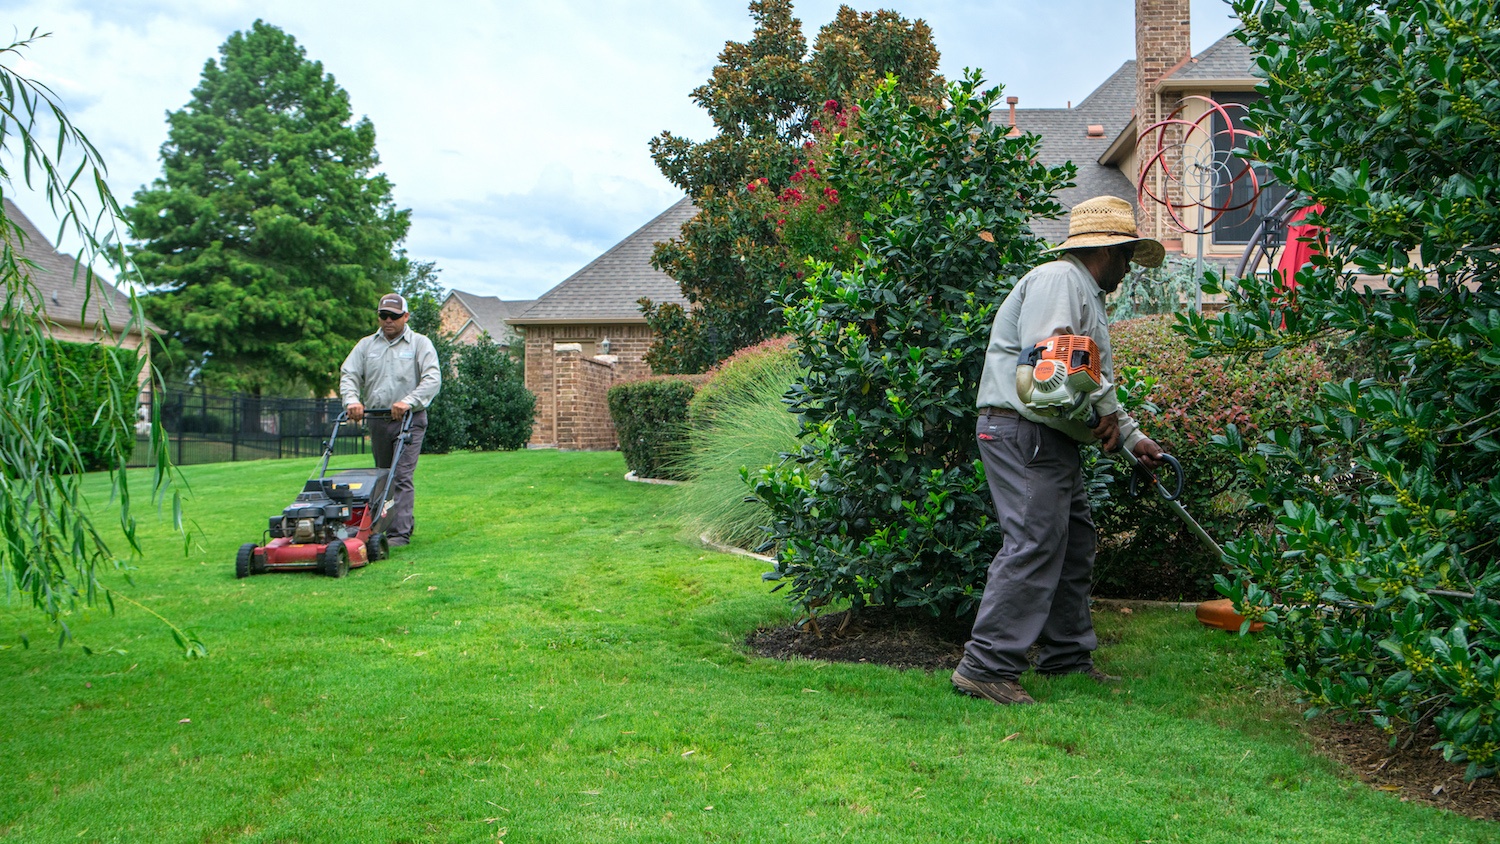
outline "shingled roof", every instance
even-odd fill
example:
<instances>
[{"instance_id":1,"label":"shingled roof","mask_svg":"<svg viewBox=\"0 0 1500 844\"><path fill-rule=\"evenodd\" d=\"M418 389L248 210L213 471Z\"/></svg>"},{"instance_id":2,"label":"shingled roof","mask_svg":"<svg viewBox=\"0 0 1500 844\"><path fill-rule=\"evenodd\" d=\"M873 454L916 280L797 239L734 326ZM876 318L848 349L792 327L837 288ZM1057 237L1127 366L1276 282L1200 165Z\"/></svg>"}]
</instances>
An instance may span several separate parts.
<instances>
[{"instance_id":1,"label":"shingled roof","mask_svg":"<svg viewBox=\"0 0 1500 844\"><path fill-rule=\"evenodd\" d=\"M503 338L506 334L506 320L518 316L535 304L537 300L502 300L495 296L483 296L453 289L448 296L458 299L472 316L472 322L482 331L489 333L492 338Z\"/></svg>"},{"instance_id":2,"label":"shingled roof","mask_svg":"<svg viewBox=\"0 0 1500 844\"><path fill-rule=\"evenodd\" d=\"M1254 55L1250 48L1231 33L1225 36L1186 62L1164 80L1167 85L1180 82L1189 83L1223 80L1241 81L1254 78L1253 71L1255 64Z\"/></svg>"},{"instance_id":3,"label":"shingled roof","mask_svg":"<svg viewBox=\"0 0 1500 844\"><path fill-rule=\"evenodd\" d=\"M1079 202L1095 196L1113 195L1135 203L1136 192L1129 179L1116 167L1100 164L1098 160L1113 140L1132 119L1135 99L1135 60L1126 62L1092 93L1075 107L1060 109L1016 109L1016 125L1021 131L1040 135L1042 139L1037 159L1048 166L1058 166L1071 160L1078 168L1075 185L1056 194L1066 212ZM1031 221L1032 232L1052 243L1060 243L1068 235L1065 215L1056 219ZM992 112L991 123L1009 125L1009 110ZM1103 132L1091 137L1087 131L1090 125L1102 126Z\"/></svg>"},{"instance_id":4,"label":"shingled roof","mask_svg":"<svg viewBox=\"0 0 1500 844\"><path fill-rule=\"evenodd\" d=\"M651 266L650 260L655 244L679 238L683 224L697 214L698 209L685 197L540 297L529 309L506 320L511 325L599 322L645 322L636 301L644 297L658 303L676 303L686 306L687 302L675 280Z\"/></svg>"},{"instance_id":5,"label":"shingled roof","mask_svg":"<svg viewBox=\"0 0 1500 844\"><path fill-rule=\"evenodd\" d=\"M84 311L86 287L84 273L72 256L57 251L48 239L10 199L3 199L4 214L21 231L20 243L13 242L11 230L7 229L0 234L9 243L17 258L29 261L33 266L21 266L40 296L40 306L47 320L56 324L94 328L106 322L117 331L129 322L131 311L129 298L96 272L96 285L88 302L88 314Z\"/></svg>"}]
</instances>

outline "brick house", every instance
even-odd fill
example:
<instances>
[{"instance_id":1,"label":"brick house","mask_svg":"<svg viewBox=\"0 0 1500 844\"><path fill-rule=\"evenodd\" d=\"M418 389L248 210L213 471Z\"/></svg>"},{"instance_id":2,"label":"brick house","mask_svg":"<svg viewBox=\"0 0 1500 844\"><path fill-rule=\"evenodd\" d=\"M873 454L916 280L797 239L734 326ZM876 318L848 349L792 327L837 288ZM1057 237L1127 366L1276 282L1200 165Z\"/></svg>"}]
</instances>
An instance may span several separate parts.
<instances>
[{"instance_id":1,"label":"brick house","mask_svg":"<svg viewBox=\"0 0 1500 844\"><path fill-rule=\"evenodd\" d=\"M94 278L99 284L88 299L88 310L85 312L86 287L82 270L72 256L58 251L46 237L9 198L3 200L4 216L20 231L19 243L13 239L10 229L0 234L9 244L18 261L29 261L33 266L23 267L40 298L37 304L49 334L54 340L86 344L119 344L144 356L149 356L149 347L145 342L141 325L129 325L129 332L122 333L131 319L130 299L105 278L96 273ZM143 367L140 381L143 391L149 387L149 367ZM146 329L155 331L155 326L147 322Z\"/></svg>"},{"instance_id":2,"label":"brick house","mask_svg":"<svg viewBox=\"0 0 1500 844\"><path fill-rule=\"evenodd\" d=\"M685 197L537 299L529 308L505 321L524 335L526 387L537 396L536 415L530 446L578 450L606 450L618 447L605 401L605 392L614 383L651 375L643 357L655 338L637 304L641 298L688 305L675 280L649 264L655 244L679 237L682 225L697 213L697 208Z\"/></svg>"},{"instance_id":3,"label":"brick house","mask_svg":"<svg viewBox=\"0 0 1500 844\"><path fill-rule=\"evenodd\" d=\"M478 343L482 334L488 333L493 343L504 348L519 347L521 336L506 320L519 315L533 305L536 300L502 300L494 296L483 296L454 289L450 292L441 305L440 324L443 333L454 336L457 342L473 345Z\"/></svg>"},{"instance_id":4,"label":"brick house","mask_svg":"<svg viewBox=\"0 0 1500 844\"><path fill-rule=\"evenodd\" d=\"M1223 103L1248 103L1255 98L1254 58L1249 48L1228 34L1195 56L1190 54L1190 0L1136 0L1136 59L1126 62L1075 107L1042 109L1018 109L1016 97L1007 97L1008 108L994 112L992 122L1042 136L1039 160L1052 167L1071 160L1077 168L1076 186L1060 192L1058 198L1066 209L1091 196L1113 195L1135 203L1142 234L1160 239L1170 252L1191 257L1197 254L1198 238L1175 229L1164 209L1152 202L1140 209L1137 200L1143 154L1136 149L1139 134L1187 102L1181 118L1192 122L1209 111L1205 104L1185 98L1196 94ZM1240 258L1261 219L1286 192L1279 185L1266 188L1254 204L1224 217L1203 238L1204 261L1230 266ZM1032 222L1033 231L1054 244L1066 238L1066 217ZM1159 168L1148 174L1158 195L1173 188L1160 183Z\"/></svg>"}]
</instances>

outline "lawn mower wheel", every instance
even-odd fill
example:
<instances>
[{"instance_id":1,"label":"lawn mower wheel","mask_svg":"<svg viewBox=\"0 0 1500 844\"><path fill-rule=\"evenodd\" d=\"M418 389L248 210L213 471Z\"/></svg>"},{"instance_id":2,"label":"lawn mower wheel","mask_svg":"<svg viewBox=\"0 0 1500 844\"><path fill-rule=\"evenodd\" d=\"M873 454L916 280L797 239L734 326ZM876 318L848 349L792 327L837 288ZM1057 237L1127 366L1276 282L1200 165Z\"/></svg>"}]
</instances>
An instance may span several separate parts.
<instances>
[{"instance_id":1,"label":"lawn mower wheel","mask_svg":"<svg viewBox=\"0 0 1500 844\"><path fill-rule=\"evenodd\" d=\"M322 557L322 571L327 576L335 578L341 578L347 575L349 570L349 558L344 543L340 540L335 540L327 545Z\"/></svg>"},{"instance_id":2,"label":"lawn mower wheel","mask_svg":"<svg viewBox=\"0 0 1500 844\"><path fill-rule=\"evenodd\" d=\"M255 573L252 569L254 552L257 544L252 542L243 544L239 549L236 559L235 572L236 578L243 579Z\"/></svg>"},{"instance_id":3,"label":"lawn mower wheel","mask_svg":"<svg viewBox=\"0 0 1500 844\"><path fill-rule=\"evenodd\" d=\"M389 546L387 538L384 533L378 533L371 536L367 548L369 560L373 562L386 559L389 555Z\"/></svg>"}]
</instances>

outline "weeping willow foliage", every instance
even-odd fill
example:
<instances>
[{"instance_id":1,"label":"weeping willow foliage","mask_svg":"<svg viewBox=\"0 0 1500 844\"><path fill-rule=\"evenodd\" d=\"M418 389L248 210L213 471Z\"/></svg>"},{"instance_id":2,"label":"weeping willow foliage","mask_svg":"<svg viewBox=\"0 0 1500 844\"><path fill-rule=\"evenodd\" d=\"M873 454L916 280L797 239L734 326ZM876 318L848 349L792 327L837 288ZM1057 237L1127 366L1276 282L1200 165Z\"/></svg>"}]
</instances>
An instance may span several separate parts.
<instances>
[{"instance_id":1,"label":"weeping willow foliage","mask_svg":"<svg viewBox=\"0 0 1500 844\"><path fill-rule=\"evenodd\" d=\"M111 421L136 417L135 362L127 355L103 355L107 373L54 353L40 293L31 276L36 268L23 257L26 233L0 208L0 482L0 570L7 601L26 600L55 627L61 645L72 637L66 618L77 609L122 600L157 614L100 582L101 573L128 569L129 560L140 553L125 463L134 446L134 430ZM106 282L91 270L96 262L106 262L124 278L131 274L120 247L120 209L105 182L106 166L96 147L70 121L53 91L11 68L41 36L36 30L0 49L0 199L21 187L43 194L58 224L58 241L68 236L81 242L74 282L85 290L83 315L98 311L108 292ZM89 464L103 462L112 484L109 512L116 513L128 552L118 556L94 516L107 511L88 506L81 489ZM159 419L152 421L150 487L155 504L170 504L174 524L182 531L181 503ZM132 296L130 313L117 325L103 326L119 345L131 332L144 334L145 319ZM68 416L86 413L100 436L82 449ZM207 653L199 640L162 619L188 656ZM88 393L90 407L79 407L79 396Z\"/></svg>"}]
</instances>

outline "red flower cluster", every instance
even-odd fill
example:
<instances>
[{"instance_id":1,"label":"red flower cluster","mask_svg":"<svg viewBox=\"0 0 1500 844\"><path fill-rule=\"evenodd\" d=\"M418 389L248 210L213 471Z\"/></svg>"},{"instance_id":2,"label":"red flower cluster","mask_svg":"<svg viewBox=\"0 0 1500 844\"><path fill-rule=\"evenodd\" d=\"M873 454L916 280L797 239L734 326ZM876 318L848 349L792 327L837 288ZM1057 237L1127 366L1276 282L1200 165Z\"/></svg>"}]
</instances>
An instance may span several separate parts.
<instances>
[{"instance_id":1,"label":"red flower cluster","mask_svg":"<svg viewBox=\"0 0 1500 844\"><path fill-rule=\"evenodd\" d=\"M768 179L764 178L752 179L746 186L746 189L751 192L755 192L759 187L768 184Z\"/></svg>"}]
</instances>

